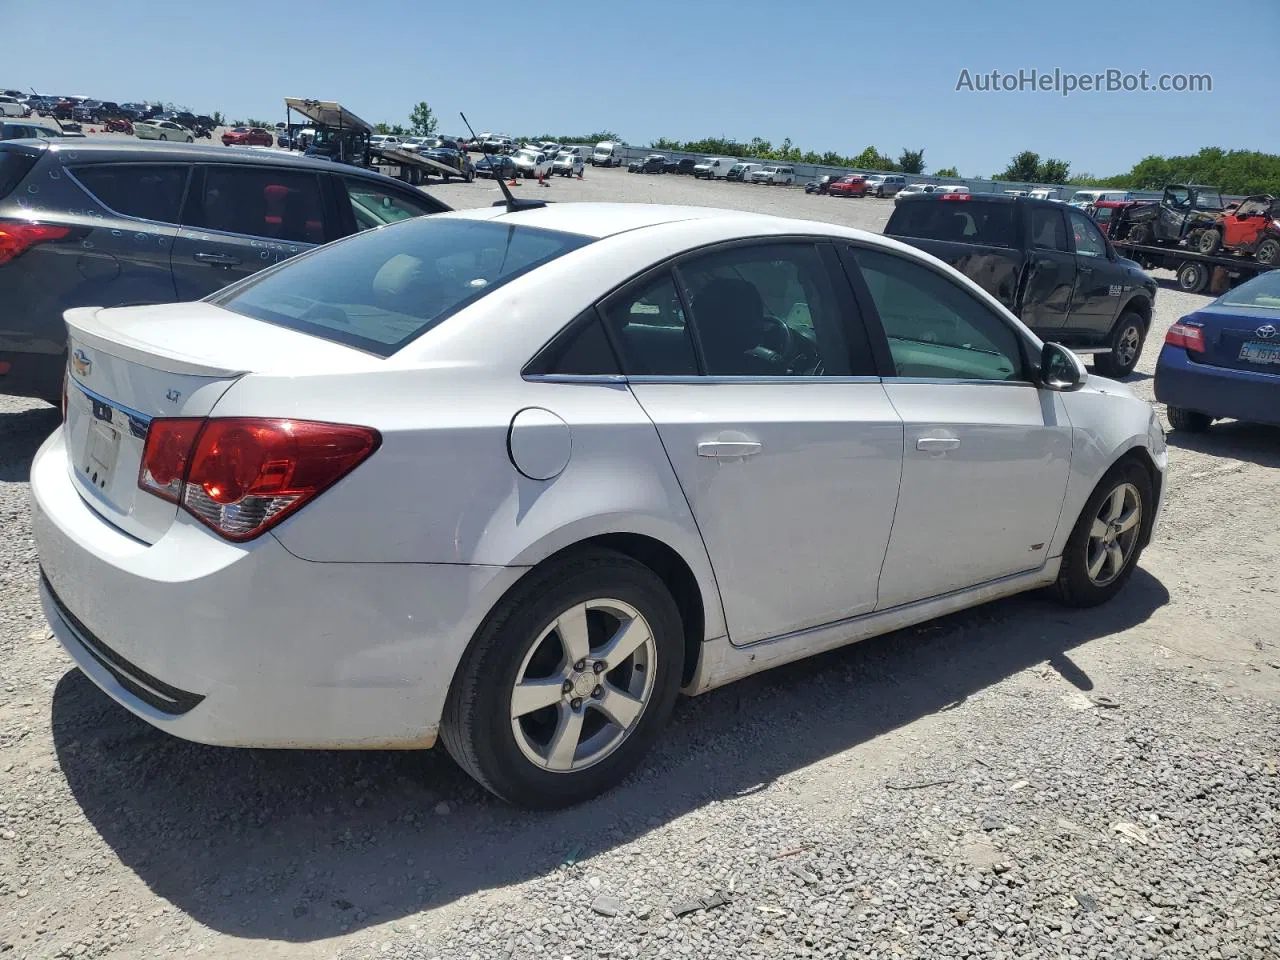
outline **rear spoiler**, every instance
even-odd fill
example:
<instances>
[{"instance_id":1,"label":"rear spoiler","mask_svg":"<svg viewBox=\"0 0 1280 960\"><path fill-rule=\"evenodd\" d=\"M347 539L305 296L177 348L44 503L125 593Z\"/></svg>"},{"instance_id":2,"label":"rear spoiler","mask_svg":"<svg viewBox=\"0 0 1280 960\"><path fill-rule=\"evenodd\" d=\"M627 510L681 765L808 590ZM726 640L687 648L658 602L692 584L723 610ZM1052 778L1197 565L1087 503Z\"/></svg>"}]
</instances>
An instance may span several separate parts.
<instances>
[{"instance_id":1,"label":"rear spoiler","mask_svg":"<svg viewBox=\"0 0 1280 960\"><path fill-rule=\"evenodd\" d=\"M169 373L219 378L239 377L249 372L212 366L200 359L137 340L120 330L104 324L98 316L103 307L77 307L64 311L64 318L69 336L103 353Z\"/></svg>"}]
</instances>

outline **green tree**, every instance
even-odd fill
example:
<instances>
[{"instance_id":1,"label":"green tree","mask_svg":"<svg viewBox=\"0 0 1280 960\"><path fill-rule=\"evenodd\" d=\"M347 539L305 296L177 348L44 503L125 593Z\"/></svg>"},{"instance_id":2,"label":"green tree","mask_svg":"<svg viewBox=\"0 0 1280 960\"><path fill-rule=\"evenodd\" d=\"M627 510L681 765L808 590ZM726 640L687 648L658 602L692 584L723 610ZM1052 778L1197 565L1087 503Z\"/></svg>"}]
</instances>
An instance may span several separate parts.
<instances>
[{"instance_id":1,"label":"green tree","mask_svg":"<svg viewBox=\"0 0 1280 960\"><path fill-rule=\"evenodd\" d=\"M219 111L214 111L211 117L216 125L220 126L224 124L224 119L223 114Z\"/></svg>"},{"instance_id":2,"label":"green tree","mask_svg":"<svg viewBox=\"0 0 1280 960\"><path fill-rule=\"evenodd\" d=\"M391 124L384 121L376 124L374 128L376 133L386 135L405 136L409 134L408 128L401 124Z\"/></svg>"},{"instance_id":3,"label":"green tree","mask_svg":"<svg viewBox=\"0 0 1280 960\"><path fill-rule=\"evenodd\" d=\"M1053 158L1049 158L1039 165L1035 181L1042 183L1063 184L1068 181L1070 166L1069 162Z\"/></svg>"},{"instance_id":4,"label":"green tree","mask_svg":"<svg viewBox=\"0 0 1280 960\"><path fill-rule=\"evenodd\" d=\"M904 148L899 157L898 165L903 173L912 174L923 174L925 169L924 158L924 147L917 150L911 150Z\"/></svg>"},{"instance_id":5,"label":"green tree","mask_svg":"<svg viewBox=\"0 0 1280 960\"><path fill-rule=\"evenodd\" d=\"M438 125L438 120L425 100L417 103L410 114L409 121L414 135L426 137L431 136L436 132Z\"/></svg>"},{"instance_id":6,"label":"green tree","mask_svg":"<svg viewBox=\"0 0 1280 960\"><path fill-rule=\"evenodd\" d=\"M873 146L868 146L859 154L855 157L847 159L846 165L866 169L884 171L897 171L897 165L888 157Z\"/></svg>"},{"instance_id":7,"label":"green tree","mask_svg":"<svg viewBox=\"0 0 1280 960\"><path fill-rule=\"evenodd\" d=\"M1036 182L1040 171L1040 159L1039 154L1032 151L1023 151L1015 156L1008 167L997 178L1002 180L1020 182Z\"/></svg>"},{"instance_id":8,"label":"green tree","mask_svg":"<svg viewBox=\"0 0 1280 960\"><path fill-rule=\"evenodd\" d=\"M945 177L956 178L960 178L961 175L956 167L952 166L936 170L934 176L940 178Z\"/></svg>"}]
</instances>

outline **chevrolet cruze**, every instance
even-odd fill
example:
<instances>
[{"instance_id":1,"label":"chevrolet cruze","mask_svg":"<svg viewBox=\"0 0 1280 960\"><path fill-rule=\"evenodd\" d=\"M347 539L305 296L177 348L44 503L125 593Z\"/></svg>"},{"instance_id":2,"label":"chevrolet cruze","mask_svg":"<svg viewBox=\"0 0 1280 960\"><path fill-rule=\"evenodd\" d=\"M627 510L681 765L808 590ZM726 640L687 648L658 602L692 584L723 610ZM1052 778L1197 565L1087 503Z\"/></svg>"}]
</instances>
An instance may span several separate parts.
<instances>
[{"instance_id":1,"label":"chevrolet cruze","mask_svg":"<svg viewBox=\"0 0 1280 960\"><path fill-rule=\"evenodd\" d=\"M1157 522L1166 461L1164 437L1148 406L1122 385L1088 375L1070 351L1041 342L982 289L926 254L883 237L827 224L703 209L637 205L561 204L531 209L490 208L405 221L330 244L190 304L69 310L65 421L35 457L31 482L45 612L57 637L88 677L129 710L168 733L213 745L305 748L428 748L438 741L484 786L514 803L548 808L584 800L621 780L658 738L679 693L698 694L763 669L1013 593L1047 586L1076 607L1105 602L1124 586Z\"/></svg>"}]
</instances>

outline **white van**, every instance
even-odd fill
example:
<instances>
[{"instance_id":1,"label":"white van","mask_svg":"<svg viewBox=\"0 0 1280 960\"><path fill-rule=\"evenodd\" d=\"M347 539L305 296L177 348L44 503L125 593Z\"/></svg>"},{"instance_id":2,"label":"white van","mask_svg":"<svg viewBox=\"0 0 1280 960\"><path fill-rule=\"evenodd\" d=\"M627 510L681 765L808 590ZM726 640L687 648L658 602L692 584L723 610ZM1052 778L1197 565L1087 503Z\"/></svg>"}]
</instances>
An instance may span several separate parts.
<instances>
[{"instance_id":1,"label":"white van","mask_svg":"<svg viewBox=\"0 0 1280 960\"><path fill-rule=\"evenodd\" d=\"M735 158L713 157L702 161L694 166L694 178L719 179L726 178L730 169L738 162Z\"/></svg>"},{"instance_id":2,"label":"white van","mask_svg":"<svg viewBox=\"0 0 1280 960\"><path fill-rule=\"evenodd\" d=\"M594 149L590 161L593 166L622 166L624 145L620 142L610 141L605 141L597 144Z\"/></svg>"},{"instance_id":3,"label":"white van","mask_svg":"<svg viewBox=\"0 0 1280 960\"><path fill-rule=\"evenodd\" d=\"M774 185L790 185L794 183L794 169L789 166L768 165L751 173L745 178L754 183L764 183Z\"/></svg>"},{"instance_id":4,"label":"white van","mask_svg":"<svg viewBox=\"0 0 1280 960\"><path fill-rule=\"evenodd\" d=\"M1081 208L1094 204L1101 200L1114 201L1124 201L1132 198L1128 190L1079 190L1074 193L1069 201L1070 205Z\"/></svg>"},{"instance_id":5,"label":"white van","mask_svg":"<svg viewBox=\"0 0 1280 960\"><path fill-rule=\"evenodd\" d=\"M755 163L737 162L727 172L726 179L744 182L750 182L751 174L761 169L763 165Z\"/></svg>"}]
</instances>

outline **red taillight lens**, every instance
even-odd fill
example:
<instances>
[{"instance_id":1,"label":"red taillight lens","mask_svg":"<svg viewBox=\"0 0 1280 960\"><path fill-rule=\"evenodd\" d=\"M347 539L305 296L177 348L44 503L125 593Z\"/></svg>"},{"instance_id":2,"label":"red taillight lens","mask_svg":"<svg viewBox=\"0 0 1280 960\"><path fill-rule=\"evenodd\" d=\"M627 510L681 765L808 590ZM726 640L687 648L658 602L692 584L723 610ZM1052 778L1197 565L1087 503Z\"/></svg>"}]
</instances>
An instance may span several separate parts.
<instances>
[{"instance_id":1,"label":"red taillight lens","mask_svg":"<svg viewBox=\"0 0 1280 960\"><path fill-rule=\"evenodd\" d=\"M179 503L190 457L200 430L204 423L202 419L162 419L152 420L147 434L138 482L140 488L172 502Z\"/></svg>"},{"instance_id":2,"label":"red taillight lens","mask_svg":"<svg viewBox=\"0 0 1280 960\"><path fill-rule=\"evenodd\" d=\"M281 419L230 418L205 420L156 419L149 428L139 479L140 488L177 503L224 538L238 542L253 539L285 518L342 478L377 449L382 439L376 430L365 427Z\"/></svg>"},{"instance_id":3,"label":"red taillight lens","mask_svg":"<svg viewBox=\"0 0 1280 960\"><path fill-rule=\"evenodd\" d=\"M1205 352L1205 345L1204 332L1202 326L1184 322L1179 322L1170 326L1166 335L1165 344L1177 347L1181 347L1190 351L1201 353Z\"/></svg>"},{"instance_id":4,"label":"red taillight lens","mask_svg":"<svg viewBox=\"0 0 1280 960\"><path fill-rule=\"evenodd\" d=\"M0 220L0 265L8 263L37 244L65 239L72 233L71 228L61 226L47 225L18 221Z\"/></svg>"},{"instance_id":5,"label":"red taillight lens","mask_svg":"<svg viewBox=\"0 0 1280 960\"><path fill-rule=\"evenodd\" d=\"M971 199L971 194L949 193L943 193L940 198L941 200L954 201L966 201Z\"/></svg>"}]
</instances>

